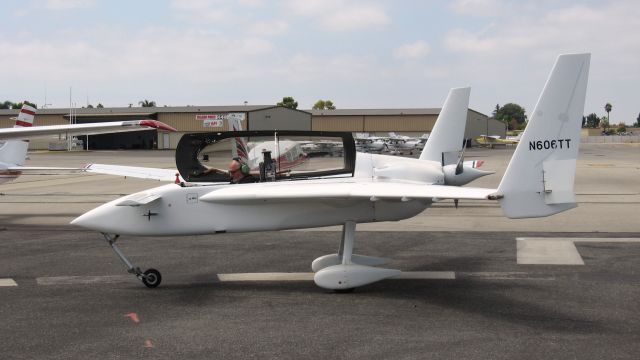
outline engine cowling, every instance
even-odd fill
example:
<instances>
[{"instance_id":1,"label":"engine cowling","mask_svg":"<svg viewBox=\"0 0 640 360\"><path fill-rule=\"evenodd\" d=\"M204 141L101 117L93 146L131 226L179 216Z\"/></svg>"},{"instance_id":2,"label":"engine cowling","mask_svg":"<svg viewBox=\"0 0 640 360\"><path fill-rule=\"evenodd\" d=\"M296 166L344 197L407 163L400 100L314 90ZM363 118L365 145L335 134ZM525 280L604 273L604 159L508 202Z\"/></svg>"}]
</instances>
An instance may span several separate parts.
<instances>
[{"instance_id":1,"label":"engine cowling","mask_svg":"<svg viewBox=\"0 0 640 360\"><path fill-rule=\"evenodd\" d=\"M458 186L465 185L481 177L495 173L492 171L486 171L480 170L474 167L473 162L465 162L462 167L462 171L458 171L458 175L456 172L457 164L447 165L443 167L444 179L445 185Z\"/></svg>"}]
</instances>

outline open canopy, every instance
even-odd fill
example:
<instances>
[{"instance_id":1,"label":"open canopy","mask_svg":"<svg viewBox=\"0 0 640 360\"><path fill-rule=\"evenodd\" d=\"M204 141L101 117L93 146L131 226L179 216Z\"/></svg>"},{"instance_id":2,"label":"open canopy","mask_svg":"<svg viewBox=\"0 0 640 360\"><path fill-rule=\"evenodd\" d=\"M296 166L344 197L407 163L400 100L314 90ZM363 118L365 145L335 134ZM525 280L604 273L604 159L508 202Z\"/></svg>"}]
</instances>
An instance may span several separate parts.
<instances>
[{"instance_id":1,"label":"open canopy","mask_svg":"<svg viewBox=\"0 0 640 360\"><path fill-rule=\"evenodd\" d=\"M182 177L189 182L228 182L230 178L227 172L231 159L240 158L241 162L247 166L248 173L258 181L296 180L332 176L352 176L355 168L355 144L351 133L340 132L287 131L269 130L271 131L245 131L185 134L181 139L176 150L176 166Z\"/></svg>"}]
</instances>

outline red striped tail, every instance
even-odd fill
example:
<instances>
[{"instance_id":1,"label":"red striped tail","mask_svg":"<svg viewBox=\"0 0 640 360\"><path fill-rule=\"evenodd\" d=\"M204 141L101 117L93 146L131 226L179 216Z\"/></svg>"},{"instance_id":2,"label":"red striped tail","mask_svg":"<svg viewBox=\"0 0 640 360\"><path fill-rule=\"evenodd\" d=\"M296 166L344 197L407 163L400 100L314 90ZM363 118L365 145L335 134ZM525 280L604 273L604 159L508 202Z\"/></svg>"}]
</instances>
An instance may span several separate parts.
<instances>
[{"instance_id":1,"label":"red striped tail","mask_svg":"<svg viewBox=\"0 0 640 360\"><path fill-rule=\"evenodd\" d=\"M16 120L16 123L14 127L29 127L33 126L33 123L36 112L35 108L26 104L26 101L25 101Z\"/></svg>"}]
</instances>

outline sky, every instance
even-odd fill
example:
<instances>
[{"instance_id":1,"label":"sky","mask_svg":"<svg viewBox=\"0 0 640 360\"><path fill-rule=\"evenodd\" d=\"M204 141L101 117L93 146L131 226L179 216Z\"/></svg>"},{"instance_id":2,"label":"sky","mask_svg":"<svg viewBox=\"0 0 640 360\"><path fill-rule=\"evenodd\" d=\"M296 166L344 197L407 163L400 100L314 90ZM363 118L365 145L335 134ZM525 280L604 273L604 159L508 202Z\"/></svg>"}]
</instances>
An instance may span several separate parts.
<instances>
[{"instance_id":1,"label":"sky","mask_svg":"<svg viewBox=\"0 0 640 360\"><path fill-rule=\"evenodd\" d=\"M612 103L611 122L633 124L640 113L640 2L635 0L607 1L520 0L516 1L488 0L273 0L163 0L3 0L0 4L0 69L2 76L0 100L31 101L49 107L69 107L70 87L73 101L78 107L100 103L108 107L135 105L144 98L166 106L203 105L274 104L285 96L294 96L302 110L311 108L318 99L331 99L338 108L402 108L441 107L451 87L471 86L470 108L490 115L496 105L515 101L531 113L557 55L563 53L590 52L592 56L585 112L605 115L604 104Z\"/></svg>"}]
</instances>

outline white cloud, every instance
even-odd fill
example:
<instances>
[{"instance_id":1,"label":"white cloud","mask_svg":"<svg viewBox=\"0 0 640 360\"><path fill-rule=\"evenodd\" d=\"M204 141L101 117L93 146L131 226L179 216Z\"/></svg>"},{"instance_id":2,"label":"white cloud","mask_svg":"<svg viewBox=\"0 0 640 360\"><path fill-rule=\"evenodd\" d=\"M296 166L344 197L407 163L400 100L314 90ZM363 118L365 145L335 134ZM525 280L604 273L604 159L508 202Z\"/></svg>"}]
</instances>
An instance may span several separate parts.
<instances>
[{"instance_id":1,"label":"white cloud","mask_svg":"<svg viewBox=\"0 0 640 360\"><path fill-rule=\"evenodd\" d=\"M457 0L452 3L451 7L456 13L465 15L476 16L499 16L505 13L508 6L508 4L500 0Z\"/></svg>"},{"instance_id":2,"label":"white cloud","mask_svg":"<svg viewBox=\"0 0 640 360\"><path fill-rule=\"evenodd\" d=\"M281 21L275 20L277 21L262 21L252 24L248 29L249 33L253 34L257 36L273 36L280 35L286 33L289 28L288 22Z\"/></svg>"},{"instance_id":3,"label":"white cloud","mask_svg":"<svg viewBox=\"0 0 640 360\"><path fill-rule=\"evenodd\" d=\"M417 42L402 45L393 50L393 54L395 58L400 59L407 60L411 60L423 58L428 54L430 50L430 46L424 41L415 41Z\"/></svg>"},{"instance_id":4,"label":"white cloud","mask_svg":"<svg viewBox=\"0 0 640 360\"><path fill-rule=\"evenodd\" d=\"M260 7L264 5L264 0L238 0L238 3L245 6L252 7Z\"/></svg>"},{"instance_id":5,"label":"white cloud","mask_svg":"<svg viewBox=\"0 0 640 360\"><path fill-rule=\"evenodd\" d=\"M640 35L637 30L637 20L640 16L640 6L635 1L611 1L595 5L570 5L554 4L550 7L539 7L533 14L525 10L533 6L531 1L523 1L512 5L518 17L506 17L498 23L485 25L481 29L459 28L450 30L443 39L444 47L457 58L457 65L461 70L459 77L463 75L479 83L494 84L493 93L483 92L480 97L492 97L498 101L530 99L528 103L523 104L530 111L534 105L534 101L554 58L560 53L587 52L592 53L591 73L587 95L586 113L595 112L602 115L602 106L607 102L615 103L619 119L630 123L638 115L637 99L633 99L635 84L640 82L637 60L640 56ZM513 89L508 96L505 89ZM529 84L528 88L522 84Z\"/></svg>"},{"instance_id":6,"label":"white cloud","mask_svg":"<svg viewBox=\"0 0 640 360\"><path fill-rule=\"evenodd\" d=\"M96 0L46 0L45 7L49 9L59 10L70 9L81 8L85 8L93 6Z\"/></svg>"},{"instance_id":7,"label":"white cloud","mask_svg":"<svg viewBox=\"0 0 640 360\"><path fill-rule=\"evenodd\" d=\"M374 2L338 0L308 0L302 1L290 0L285 3L287 8L293 10L294 14L310 17L324 30L337 32L346 31L383 28L392 22L382 6Z\"/></svg>"}]
</instances>

